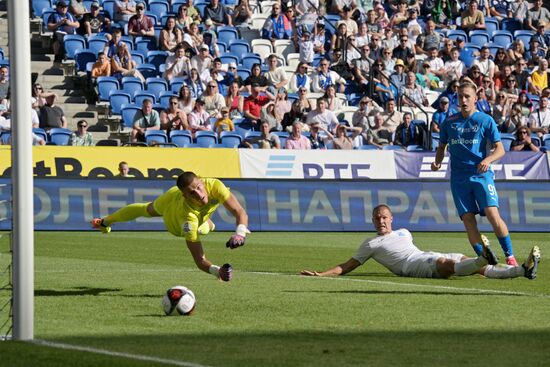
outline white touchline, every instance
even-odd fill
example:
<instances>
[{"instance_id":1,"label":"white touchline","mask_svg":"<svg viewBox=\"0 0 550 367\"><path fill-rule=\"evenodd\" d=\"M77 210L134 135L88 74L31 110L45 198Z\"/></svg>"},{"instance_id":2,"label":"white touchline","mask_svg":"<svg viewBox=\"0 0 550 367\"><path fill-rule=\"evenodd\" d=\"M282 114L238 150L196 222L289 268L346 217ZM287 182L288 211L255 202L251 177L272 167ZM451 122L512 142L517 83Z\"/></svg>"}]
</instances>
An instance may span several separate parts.
<instances>
[{"instance_id":1,"label":"white touchline","mask_svg":"<svg viewBox=\"0 0 550 367\"><path fill-rule=\"evenodd\" d=\"M451 290L462 291L467 291L481 293L489 293L507 295L517 295L537 297L550 298L550 295L546 294L533 293L510 291L495 290L489 289L467 288L436 285L423 284L407 283L387 281L382 281L361 279L357 279L346 277L317 277L278 273L268 272L243 272L245 273L263 275L285 276L298 277L313 279L319 279L337 281L344 281L365 283L380 284L410 287L420 287Z\"/></svg>"},{"instance_id":2,"label":"white touchline","mask_svg":"<svg viewBox=\"0 0 550 367\"><path fill-rule=\"evenodd\" d=\"M207 367L209 366L190 362L173 360L135 354L111 351L103 349L92 348L83 346L60 343L37 339L37 340L30 341L30 343L43 346L60 349L69 350L73 350L116 357L119 357L137 360L176 366L191 367Z\"/></svg>"}]
</instances>

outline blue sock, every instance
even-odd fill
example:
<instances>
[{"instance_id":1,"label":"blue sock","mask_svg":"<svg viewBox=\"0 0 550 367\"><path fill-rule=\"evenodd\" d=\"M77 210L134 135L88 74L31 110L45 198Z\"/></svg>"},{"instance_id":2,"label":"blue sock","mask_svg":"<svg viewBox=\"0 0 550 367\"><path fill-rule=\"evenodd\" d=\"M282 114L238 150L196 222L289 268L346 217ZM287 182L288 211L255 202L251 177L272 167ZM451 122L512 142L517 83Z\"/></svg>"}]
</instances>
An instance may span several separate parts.
<instances>
[{"instance_id":1,"label":"blue sock","mask_svg":"<svg viewBox=\"0 0 550 367\"><path fill-rule=\"evenodd\" d=\"M513 256L513 253L512 242L509 234L504 237L497 237L499 242L506 257Z\"/></svg>"},{"instance_id":2,"label":"blue sock","mask_svg":"<svg viewBox=\"0 0 550 367\"><path fill-rule=\"evenodd\" d=\"M478 256L481 256L483 252L483 247L480 243L476 243L476 244L472 246L475 252Z\"/></svg>"}]
</instances>

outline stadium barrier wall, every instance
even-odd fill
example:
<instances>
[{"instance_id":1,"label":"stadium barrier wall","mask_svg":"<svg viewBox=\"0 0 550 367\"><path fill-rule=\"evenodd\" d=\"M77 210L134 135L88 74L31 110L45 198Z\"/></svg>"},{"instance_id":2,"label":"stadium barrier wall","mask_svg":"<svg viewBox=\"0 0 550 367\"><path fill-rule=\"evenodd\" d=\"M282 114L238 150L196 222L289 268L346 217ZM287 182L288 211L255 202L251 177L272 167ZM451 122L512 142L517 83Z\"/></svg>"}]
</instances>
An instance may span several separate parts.
<instances>
[{"instance_id":1,"label":"stadium barrier wall","mask_svg":"<svg viewBox=\"0 0 550 367\"><path fill-rule=\"evenodd\" d=\"M190 170L204 177L260 179L383 179L387 180L406 179L420 179L449 180L448 159L446 157L441 170L433 173L429 167L435 156L432 152L372 151L353 150L349 151L322 150L304 151L281 150L217 149L203 149L199 148L185 149L113 147L70 147L40 146L33 149L35 177L94 178L112 178L118 174L118 162L125 161L129 163L131 176L139 178L162 179L171 179L176 177L184 170ZM493 166L497 180L550 180L550 159L547 153L515 152L507 155ZM11 151L8 146L0 146L0 177L8 177Z\"/></svg>"},{"instance_id":2,"label":"stadium barrier wall","mask_svg":"<svg viewBox=\"0 0 550 367\"><path fill-rule=\"evenodd\" d=\"M409 181L335 180L245 180L223 179L225 183L248 210L251 231L373 231L370 221L372 208L378 204L385 203L391 206L395 214L394 228L408 227L418 231L463 231L463 226L456 214L448 182L419 180ZM89 230L92 217L103 216L129 203L150 201L175 184L173 180L105 179L100 180L80 179L39 179L35 179L35 229L40 230ZM500 196L501 214L511 231L550 231L550 181L515 180L496 183ZM161 218L150 218L127 223L117 223L115 230L143 231L148 230L165 230ZM213 217L218 230L235 230L234 218L221 206ZM0 217L11 217L10 207L4 202L0 207ZM0 203L12 194L6 189L0 188ZM486 220L480 220L481 231L489 231L490 227ZM0 222L0 230L7 230L7 222ZM0 183L6 183L8 179L2 178Z\"/></svg>"}]
</instances>

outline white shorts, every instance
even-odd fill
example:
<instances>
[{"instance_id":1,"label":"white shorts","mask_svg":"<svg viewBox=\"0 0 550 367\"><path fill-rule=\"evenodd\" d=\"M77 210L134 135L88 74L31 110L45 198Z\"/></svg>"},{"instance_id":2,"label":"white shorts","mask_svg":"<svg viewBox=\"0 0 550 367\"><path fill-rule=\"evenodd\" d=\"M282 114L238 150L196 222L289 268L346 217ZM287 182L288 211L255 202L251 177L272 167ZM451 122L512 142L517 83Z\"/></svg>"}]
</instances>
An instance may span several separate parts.
<instances>
[{"instance_id":1,"label":"white shorts","mask_svg":"<svg viewBox=\"0 0 550 367\"><path fill-rule=\"evenodd\" d=\"M401 275L405 277L426 278L441 278L436 268L436 260L441 257L459 262L465 255L458 253L423 252L419 254L409 257L404 265Z\"/></svg>"}]
</instances>

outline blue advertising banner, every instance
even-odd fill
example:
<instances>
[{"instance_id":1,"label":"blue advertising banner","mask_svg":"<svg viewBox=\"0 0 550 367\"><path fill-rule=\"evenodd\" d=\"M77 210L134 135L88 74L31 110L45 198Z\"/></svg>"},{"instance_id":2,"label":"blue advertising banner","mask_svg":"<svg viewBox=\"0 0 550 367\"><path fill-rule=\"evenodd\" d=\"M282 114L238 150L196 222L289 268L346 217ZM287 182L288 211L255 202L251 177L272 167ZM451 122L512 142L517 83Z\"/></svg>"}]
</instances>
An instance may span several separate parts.
<instances>
[{"instance_id":1,"label":"blue advertising banner","mask_svg":"<svg viewBox=\"0 0 550 367\"><path fill-rule=\"evenodd\" d=\"M541 152L508 152L502 159L492 165L495 175L495 180L550 180L550 172L547 155ZM394 159L397 175L397 179L435 179L448 180L450 177L450 171L449 156L445 157L440 170L436 171L431 171L431 164L435 158L435 153L411 152L399 151L395 151Z\"/></svg>"},{"instance_id":2,"label":"blue advertising banner","mask_svg":"<svg viewBox=\"0 0 550 367\"><path fill-rule=\"evenodd\" d=\"M370 221L372 208L378 204L387 203L394 211L394 228L405 227L415 231L463 231L463 226L456 213L448 182L430 181L287 180L223 180L248 211L251 231L373 231ZM173 181L129 180L82 180L36 179L35 184L35 229L40 230L90 230L89 222L93 217L104 216L129 203L151 201L173 185ZM500 199L501 214L511 231L550 231L550 193L548 181L507 181L497 183ZM116 224L113 230L164 230L162 218L143 218L137 221ZM221 206L212 218L219 230L235 230L234 218ZM11 218L9 179L0 181L8 186L0 187L0 218ZM485 219L480 219L481 231L491 231L490 226ZM10 221L1 221L0 230L10 229Z\"/></svg>"}]
</instances>

